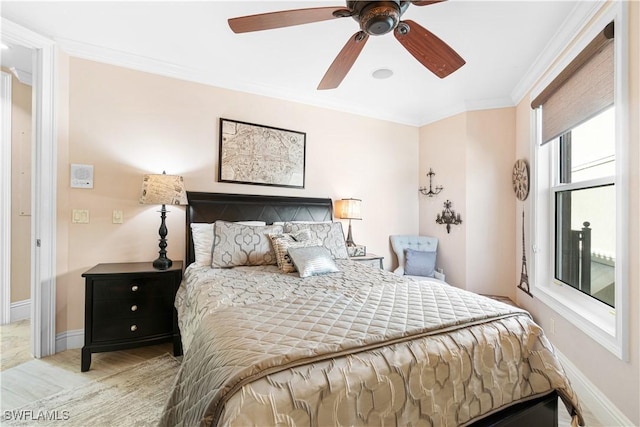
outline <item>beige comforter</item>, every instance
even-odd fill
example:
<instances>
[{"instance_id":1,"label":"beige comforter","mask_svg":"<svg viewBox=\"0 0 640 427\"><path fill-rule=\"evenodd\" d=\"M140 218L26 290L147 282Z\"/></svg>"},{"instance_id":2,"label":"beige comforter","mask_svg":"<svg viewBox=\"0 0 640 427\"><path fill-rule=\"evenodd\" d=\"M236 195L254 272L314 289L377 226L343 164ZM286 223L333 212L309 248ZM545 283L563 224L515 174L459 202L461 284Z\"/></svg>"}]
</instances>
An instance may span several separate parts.
<instances>
[{"instance_id":1,"label":"beige comforter","mask_svg":"<svg viewBox=\"0 0 640 427\"><path fill-rule=\"evenodd\" d=\"M176 299L185 353L183 363L160 424L167 426L218 425L415 425L450 426L465 425L510 405L557 390L576 424L582 422L579 405L547 338L525 311L435 281L409 282L390 273L348 261L339 261L340 273L301 279L295 274L282 274L274 267L245 267L221 270L190 266Z\"/></svg>"}]
</instances>

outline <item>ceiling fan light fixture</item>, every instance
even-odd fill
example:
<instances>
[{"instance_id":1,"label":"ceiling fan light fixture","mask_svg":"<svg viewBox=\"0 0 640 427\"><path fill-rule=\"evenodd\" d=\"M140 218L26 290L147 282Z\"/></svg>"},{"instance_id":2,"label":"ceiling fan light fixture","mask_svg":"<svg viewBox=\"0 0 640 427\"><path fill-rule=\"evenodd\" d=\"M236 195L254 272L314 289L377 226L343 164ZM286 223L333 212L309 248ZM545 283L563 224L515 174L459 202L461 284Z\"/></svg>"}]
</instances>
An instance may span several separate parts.
<instances>
[{"instance_id":1,"label":"ceiling fan light fixture","mask_svg":"<svg viewBox=\"0 0 640 427\"><path fill-rule=\"evenodd\" d=\"M388 68L379 68L381 69L377 69L372 72L372 77L376 79L381 79L379 80L387 79L393 76L394 72L390 69Z\"/></svg>"},{"instance_id":2,"label":"ceiling fan light fixture","mask_svg":"<svg viewBox=\"0 0 640 427\"><path fill-rule=\"evenodd\" d=\"M388 33L395 29L399 22L402 11L400 7L396 2L388 1L379 1L377 2L367 2L357 13L362 31L370 35L383 35Z\"/></svg>"}]
</instances>

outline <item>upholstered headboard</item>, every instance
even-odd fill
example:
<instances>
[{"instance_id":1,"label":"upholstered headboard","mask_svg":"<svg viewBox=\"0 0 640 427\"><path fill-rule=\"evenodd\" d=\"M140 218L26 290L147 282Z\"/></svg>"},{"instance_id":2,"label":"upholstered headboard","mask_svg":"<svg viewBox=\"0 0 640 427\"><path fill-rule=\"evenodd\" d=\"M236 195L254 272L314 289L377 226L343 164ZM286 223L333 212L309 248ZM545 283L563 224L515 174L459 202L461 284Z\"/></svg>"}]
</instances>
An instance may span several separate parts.
<instances>
[{"instance_id":1,"label":"upholstered headboard","mask_svg":"<svg viewBox=\"0 0 640 427\"><path fill-rule=\"evenodd\" d=\"M190 223L212 223L217 220L236 221L257 220L271 224L276 221L328 221L333 219L332 200L328 198L309 198L278 196L251 195L196 192L187 192L188 203L186 215L186 266L195 261L194 248Z\"/></svg>"}]
</instances>

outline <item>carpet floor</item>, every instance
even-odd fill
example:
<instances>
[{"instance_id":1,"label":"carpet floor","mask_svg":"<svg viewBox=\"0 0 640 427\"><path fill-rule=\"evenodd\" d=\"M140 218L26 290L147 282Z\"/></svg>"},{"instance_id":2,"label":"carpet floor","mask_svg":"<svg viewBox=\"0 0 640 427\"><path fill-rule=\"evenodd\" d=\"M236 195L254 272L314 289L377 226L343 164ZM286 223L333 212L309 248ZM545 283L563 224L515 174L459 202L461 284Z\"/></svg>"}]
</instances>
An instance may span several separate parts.
<instances>
[{"instance_id":1,"label":"carpet floor","mask_svg":"<svg viewBox=\"0 0 640 427\"><path fill-rule=\"evenodd\" d=\"M154 358L117 373L36 401L17 409L3 412L1 420L2 426L32 426L35 422L39 426L60 425L62 421L65 426L96 426L100 427L141 426L157 425L180 365L179 361L168 353Z\"/></svg>"}]
</instances>

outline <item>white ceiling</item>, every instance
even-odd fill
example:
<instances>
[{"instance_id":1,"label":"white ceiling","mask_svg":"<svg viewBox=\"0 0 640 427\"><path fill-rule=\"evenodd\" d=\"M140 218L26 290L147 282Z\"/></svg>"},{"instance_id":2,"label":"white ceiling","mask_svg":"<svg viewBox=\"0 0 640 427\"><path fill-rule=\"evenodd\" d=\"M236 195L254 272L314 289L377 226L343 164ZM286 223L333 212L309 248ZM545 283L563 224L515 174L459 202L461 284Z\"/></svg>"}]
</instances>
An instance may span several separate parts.
<instances>
[{"instance_id":1,"label":"white ceiling","mask_svg":"<svg viewBox=\"0 0 640 427\"><path fill-rule=\"evenodd\" d=\"M223 87L316 105L412 125L422 125L462 111L515 105L529 88L532 71L551 59L548 46L555 34L582 13L579 1L516 1L452 0L425 7L410 5L402 18L414 20L437 35L457 51L467 62L461 69L442 80L423 67L400 45L392 34L370 38L362 53L338 89L317 92L316 87L332 61L351 35L358 31L358 24L350 17L292 27L235 35L227 25L227 18L280 10L345 5L339 1L218 1L170 2L166 1L122 2L77 1L69 2L22 2L2 1L0 13L2 17L56 40L61 48L72 55ZM391 68L395 74L387 80L374 80L370 73L379 68Z\"/></svg>"}]
</instances>

